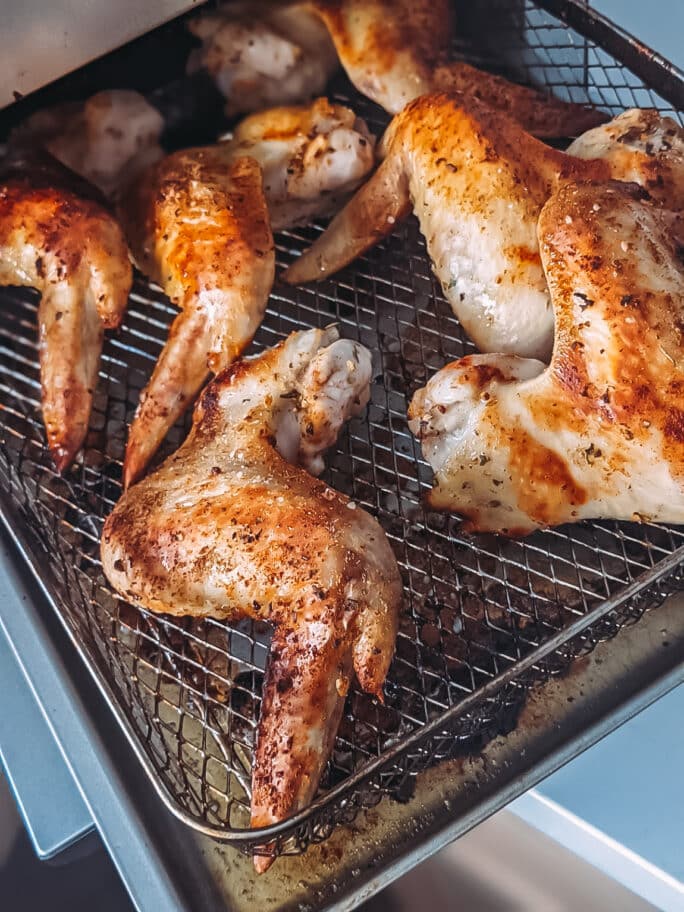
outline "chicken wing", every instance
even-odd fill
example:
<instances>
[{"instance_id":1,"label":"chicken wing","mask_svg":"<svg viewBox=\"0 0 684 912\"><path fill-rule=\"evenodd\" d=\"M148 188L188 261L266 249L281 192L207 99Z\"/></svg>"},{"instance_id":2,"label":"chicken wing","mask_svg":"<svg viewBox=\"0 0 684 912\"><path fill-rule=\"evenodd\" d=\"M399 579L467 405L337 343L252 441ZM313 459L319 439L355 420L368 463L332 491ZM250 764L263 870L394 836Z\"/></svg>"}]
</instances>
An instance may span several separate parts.
<instances>
[{"instance_id":1,"label":"chicken wing","mask_svg":"<svg viewBox=\"0 0 684 912\"><path fill-rule=\"evenodd\" d=\"M274 277L275 261L274 248L259 165L251 158L225 159L219 145L173 153L142 175L123 200L119 210L137 263L148 276L160 284L170 299L182 309L176 317L130 428L124 464L124 483L127 487L140 476L175 420L191 405L210 372L217 372L232 362L251 341L262 320Z\"/></svg>"},{"instance_id":2,"label":"chicken wing","mask_svg":"<svg viewBox=\"0 0 684 912\"><path fill-rule=\"evenodd\" d=\"M209 372L225 366L246 347L261 321L274 276L274 252L268 219L278 230L335 210L374 165L374 140L363 121L347 108L321 99L308 106L272 109L249 117L239 125L231 141L173 154L145 174L122 203L121 211L138 264L184 311L175 322L130 431L124 473L126 485L137 479L174 420L190 405ZM263 168L263 185L258 165Z\"/></svg>"},{"instance_id":3,"label":"chicken wing","mask_svg":"<svg viewBox=\"0 0 684 912\"><path fill-rule=\"evenodd\" d=\"M285 273L286 282L299 283L329 276L394 230L395 226L412 208L419 220L436 273L454 312L479 349L547 360L553 344L553 318L548 289L540 262L536 228L540 211L560 179L594 180L659 175L664 196L676 194L677 175L669 164L671 151L654 151L647 174L625 164L643 155L639 148L602 159L581 159L554 149L530 136L508 117L467 96L436 94L419 98L393 119L379 146L382 164L320 238Z\"/></svg>"},{"instance_id":4,"label":"chicken wing","mask_svg":"<svg viewBox=\"0 0 684 912\"><path fill-rule=\"evenodd\" d=\"M375 140L363 120L347 107L330 103L327 99L321 98L309 105L274 108L245 118L237 127L230 142L224 143L221 148L226 157L249 156L257 160L263 171L265 193L273 230L280 230L336 211L373 168Z\"/></svg>"},{"instance_id":5,"label":"chicken wing","mask_svg":"<svg viewBox=\"0 0 684 912\"><path fill-rule=\"evenodd\" d=\"M35 154L31 158L15 153L0 162L0 285L24 285L40 290L41 298L38 314L42 409L49 449L58 471L64 471L71 463L84 440L87 431L105 329L120 325L132 283L132 271L123 232L95 191L53 159Z\"/></svg>"},{"instance_id":6,"label":"chicken wing","mask_svg":"<svg viewBox=\"0 0 684 912\"><path fill-rule=\"evenodd\" d=\"M462 513L470 530L523 534L540 527L593 518L684 523L684 266L680 250L671 235L668 217L633 184L611 182L600 184L570 182L560 187L543 208L539 222L541 252L556 314L556 341L550 367L531 360L495 355L468 356L441 370L414 397L409 413L411 429L422 440L423 452L435 471L435 486L428 499L433 508Z\"/></svg>"},{"instance_id":7,"label":"chicken wing","mask_svg":"<svg viewBox=\"0 0 684 912\"><path fill-rule=\"evenodd\" d=\"M213 381L200 397L189 438L162 467L127 492L104 524L101 561L109 581L124 597L155 612L235 620L245 616L267 621L275 627L265 682L252 777L252 826L259 827L280 821L311 801L331 750L353 670L364 690L379 697L394 649L401 592L399 569L382 528L367 512L308 473L323 470L322 452L334 442L344 421L362 410L369 397L371 354L357 343L339 339L335 328L297 333L258 357L236 363ZM254 859L258 872L270 866L268 856Z\"/></svg>"},{"instance_id":8,"label":"chicken wing","mask_svg":"<svg viewBox=\"0 0 684 912\"><path fill-rule=\"evenodd\" d=\"M285 105L305 101L321 93L338 64L334 48L324 26L308 8L308 4L297 2L286 5L269 2L234 2L190 20L189 27L195 36L202 40L202 46L191 54L187 69L190 74L202 69L212 74L218 88L226 98L226 114L231 115L256 111L276 105Z\"/></svg>"},{"instance_id":9,"label":"chicken wing","mask_svg":"<svg viewBox=\"0 0 684 912\"><path fill-rule=\"evenodd\" d=\"M38 144L69 168L99 188L109 198L116 198L139 173L164 155L159 142L164 125L162 114L138 92L127 90L109 90L97 93L84 102L72 102L39 111L13 131L10 140L12 145L22 147Z\"/></svg>"},{"instance_id":10,"label":"chicken wing","mask_svg":"<svg viewBox=\"0 0 684 912\"><path fill-rule=\"evenodd\" d=\"M450 0L314 0L309 5L318 15L328 28L340 60L350 80L358 90L392 114L398 113L407 103L431 90L433 69L445 60L451 37Z\"/></svg>"},{"instance_id":11,"label":"chicken wing","mask_svg":"<svg viewBox=\"0 0 684 912\"><path fill-rule=\"evenodd\" d=\"M586 105L565 102L534 89L519 85L459 61L447 61L452 34L452 4L447 0L314 0L312 6L328 27L343 67L356 88L392 114L398 114L408 102L432 91L462 92L508 114L533 135L544 137L573 136L606 120L606 114Z\"/></svg>"},{"instance_id":12,"label":"chicken wing","mask_svg":"<svg viewBox=\"0 0 684 912\"><path fill-rule=\"evenodd\" d=\"M573 142L567 149L567 153L583 159L599 158L609 162L613 176L621 180L635 182L644 187L652 198L674 212L684 212L684 129L671 118L662 116L654 109L630 109L616 117L608 123L590 130Z\"/></svg>"},{"instance_id":13,"label":"chicken wing","mask_svg":"<svg viewBox=\"0 0 684 912\"><path fill-rule=\"evenodd\" d=\"M481 101L491 108L507 114L529 133L540 138L567 137L575 136L606 121L609 117L605 113L588 105L563 101L539 90L514 83L500 76L481 70L461 61L452 61L436 68L432 82L435 90L452 93L458 92Z\"/></svg>"}]
</instances>

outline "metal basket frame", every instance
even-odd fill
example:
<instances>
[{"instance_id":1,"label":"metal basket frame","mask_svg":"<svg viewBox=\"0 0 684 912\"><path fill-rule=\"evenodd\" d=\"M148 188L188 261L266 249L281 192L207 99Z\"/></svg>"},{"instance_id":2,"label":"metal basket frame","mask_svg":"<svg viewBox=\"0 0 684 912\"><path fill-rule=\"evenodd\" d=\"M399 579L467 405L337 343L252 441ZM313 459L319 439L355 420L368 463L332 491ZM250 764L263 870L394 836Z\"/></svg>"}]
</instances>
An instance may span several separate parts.
<instances>
[{"instance_id":1,"label":"metal basket frame","mask_svg":"<svg viewBox=\"0 0 684 912\"><path fill-rule=\"evenodd\" d=\"M123 331L106 339L89 435L81 462L61 479L50 466L40 416L35 293L14 289L0 290L0 514L102 692L164 804L193 829L251 852L298 853L388 794L405 799L418 772L459 752L471 751L512 725L529 689L618 632L683 585L684 529L597 521L540 533L521 541L461 534L457 518L427 513L420 500L432 477L406 424L406 406L412 392L448 361L473 350L439 291L414 220L335 278L315 287L289 289L277 284L254 348L268 346L294 329L337 321L343 333L369 345L377 361L369 412L352 423L330 456L326 479L379 517L396 552L405 580L404 611L384 706L353 689L323 787L313 804L284 822L258 830L248 829L249 769L269 634L260 624L168 619L133 608L115 597L104 580L97 554L102 521L119 496L125 430L175 312L156 287L137 277ZM486 35L486 45L462 37L454 50L460 56L542 84L569 98L596 103L613 113L631 104L648 104L673 115L684 105L684 76L579 3L568 0L511 3L489 0L477 5L489 28L478 31L477 17L464 16L464 33ZM340 79L332 88L334 100L349 101L378 134L388 119ZM279 268L288 263L323 226L282 233L276 238ZM177 426L169 437L167 452L181 440L185 426Z\"/></svg>"}]
</instances>

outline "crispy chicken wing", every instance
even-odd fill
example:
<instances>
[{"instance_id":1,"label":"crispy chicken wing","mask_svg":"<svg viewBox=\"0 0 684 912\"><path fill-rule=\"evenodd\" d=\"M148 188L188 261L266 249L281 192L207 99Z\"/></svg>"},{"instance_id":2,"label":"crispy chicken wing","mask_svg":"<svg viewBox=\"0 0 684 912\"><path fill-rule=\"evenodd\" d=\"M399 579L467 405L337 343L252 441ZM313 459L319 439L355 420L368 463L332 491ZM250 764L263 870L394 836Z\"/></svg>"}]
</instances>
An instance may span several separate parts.
<instances>
[{"instance_id":1,"label":"crispy chicken wing","mask_svg":"<svg viewBox=\"0 0 684 912\"><path fill-rule=\"evenodd\" d=\"M593 517L684 523L684 263L671 234L667 214L645 199L635 184L612 182L601 184L571 182L561 186L544 207L538 224L541 253L555 309L556 340L551 364L500 355L469 356L441 370L414 398L409 411L411 429L422 440L423 452L435 471L435 486L429 498L432 507L464 514L471 530L524 534L541 527Z\"/></svg>"},{"instance_id":2,"label":"crispy chicken wing","mask_svg":"<svg viewBox=\"0 0 684 912\"><path fill-rule=\"evenodd\" d=\"M189 406L209 373L227 365L249 342L260 324L273 280L274 256L268 218L278 230L335 210L373 166L374 140L363 121L347 108L321 99L308 106L272 109L247 118L238 127L231 141L173 154L145 174L120 206L137 262L184 311L175 322L130 431L124 474L127 485L138 477L175 419ZM258 166L263 168L263 187Z\"/></svg>"},{"instance_id":3,"label":"crispy chicken wing","mask_svg":"<svg viewBox=\"0 0 684 912\"><path fill-rule=\"evenodd\" d=\"M162 115L138 92L127 90L109 90L97 93L84 102L71 102L37 112L12 133L11 144L23 147L39 144L58 160L96 186L109 198L115 198L142 171L164 155L159 142L164 125Z\"/></svg>"},{"instance_id":4,"label":"crispy chicken wing","mask_svg":"<svg viewBox=\"0 0 684 912\"><path fill-rule=\"evenodd\" d=\"M264 191L267 201L273 230L280 230L337 211L345 199L361 182L373 167L375 141L363 120L347 107L330 103L327 99L321 98L309 105L274 108L245 118L237 127L231 140L221 145L225 156L248 155L260 163L264 177Z\"/></svg>"},{"instance_id":5,"label":"crispy chicken wing","mask_svg":"<svg viewBox=\"0 0 684 912\"><path fill-rule=\"evenodd\" d=\"M287 281L295 283L327 277L387 235L412 208L418 217L436 273L454 312L479 349L542 359L549 358L553 341L553 317L547 284L541 266L536 230L539 213L560 179L603 179L641 176L638 168L629 167L630 154L587 160L567 155L531 137L511 119L466 96L439 94L420 97L394 118L379 146L384 162L319 239L284 273ZM654 151L647 175L658 173L665 194L676 194L676 174L670 164L670 151ZM630 155L641 159L642 151L633 148Z\"/></svg>"},{"instance_id":6,"label":"crispy chicken wing","mask_svg":"<svg viewBox=\"0 0 684 912\"><path fill-rule=\"evenodd\" d=\"M173 153L143 174L121 203L120 210L132 250L139 267L162 287L171 300L181 308L140 402L129 433L124 466L125 486L138 479L171 426L193 401L210 372L217 372L232 362L251 341L263 317L274 276L275 254L259 165L251 158L226 159L219 145Z\"/></svg>"},{"instance_id":7,"label":"crispy chicken wing","mask_svg":"<svg viewBox=\"0 0 684 912\"><path fill-rule=\"evenodd\" d=\"M52 158L35 154L29 157L15 153L0 162L0 284L32 286L42 293L38 313L42 408L49 448L58 471L66 470L84 441L89 422L93 392L97 382L104 329L120 325L132 283L132 271L123 234L114 217L99 200L99 194Z\"/></svg>"},{"instance_id":8,"label":"crispy chicken wing","mask_svg":"<svg viewBox=\"0 0 684 912\"><path fill-rule=\"evenodd\" d=\"M203 42L201 47L191 54L188 64L188 72L193 73L200 69L208 71L227 100L225 112L229 115L256 111L275 105L284 105L305 101L321 93L338 64L334 48L324 26L308 8L308 4L297 2L286 5L263 1L255 3L235 2L223 6L220 10L202 14L189 22L189 29Z\"/></svg>"},{"instance_id":9,"label":"crispy chicken wing","mask_svg":"<svg viewBox=\"0 0 684 912\"><path fill-rule=\"evenodd\" d=\"M268 621L275 628L265 683L252 778L252 826L263 826L287 817L311 801L332 747L353 670L364 690L379 697L394 649L401 592L399 569L381 526L370 515L308 473L323 470L322 452L334 442L344 421L361 410L369 398L371 354L356 343L339 339L335 328L297 333L259 357L232 365L207 387L198 403L189 439L158 470L128 491L105 523L102 542L102 564L111 583L124 597L155 612L236 619L246 616ZM267 869L271 859L261 856L255 861L258 872Z\"/></svg>"},{"instance_id":10,"label":"crispy chicken wing","mask_svg":"<svg viewBox=\"0 0 684 912\"><path fill-rule=\"evenodd\" d=\"M458 92L481 101L491 108L506 113L528 132L540 138L565 137L575 136L607 120L609 115L587 105L563 101L536 89L514 83L500 76L481 70L461 61L452 61L435 69L432 82L435 90L452 93Z\"/></svg>"},{"instance_id":11,"label":"crispy chicken wing","mask_svg":"<svg viewBox=\"0 0 684 912\"><path fill-rule=\"evenodd\" d=\"M356 88L392 114L397 113L410 101L431 90L433 69L444 61L451 37L450 0L314 0L309 5L320 17L328 29L343 67Z\"/></svg>"},{"instance_id":12,"label":"crispy chicken wing","mask_svg":"<svg viewBox=\"0 0 684 912\"><path fill-rule=\"evenodd\" d=\"M612 176L625 181L633 181L646 188L652 198L674 212L684 212L684 129L671 118L662 116L656 110L635 108L625 111L608 123L590 130L573 142L567 149L567 153L584 159L599 158L610 162Z\"/></svg>"}]
</instances>

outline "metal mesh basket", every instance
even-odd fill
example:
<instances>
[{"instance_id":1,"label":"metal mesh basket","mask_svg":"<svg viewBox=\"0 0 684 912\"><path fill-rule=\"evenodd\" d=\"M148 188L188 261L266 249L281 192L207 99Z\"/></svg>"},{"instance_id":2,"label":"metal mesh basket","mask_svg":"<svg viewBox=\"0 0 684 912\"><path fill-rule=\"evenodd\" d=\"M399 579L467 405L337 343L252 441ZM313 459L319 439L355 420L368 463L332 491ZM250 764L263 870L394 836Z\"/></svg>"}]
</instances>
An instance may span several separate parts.
<instances>
[{"instance_id":1,"label":"metal mesh basket","mask_svg":"<svg viewBox=\"0 0 684 912\"><path fill-rule=\"evenodd\" d=\"M127 427L175 312L158 289L138 278L123 329L106 340L89 434L81 462L64 477L56 476L46 452L40 412L35 293L4 288L0 316L0 473L3 514L167 806L195 828L253 851L268 838L270 853L301 851L386 793L406 797L415 773L459 750L476 750L483 741L511 726L528 689L657 604L681 581L684 529L596 521L539 533L524 540L462 534L457 518L426 512L421 497L432 477L405 422L409 398L438 368L472 349L435 282L417 225L412 219L384 243L335 278L316 286L292 289L277 284L253 350L269 346L295 329L338 322L343 335L361 341L375 353L375 377L367 414L351 423L328 460L326 480L380 518L402 568L405 595L395 659L387 681L385 706L353 689L317 801L289 821L256 833L248 829L250 766L269 636L264 626L165 618L129 606L111 594L97 557L102 522L121 493L120 477ZM577 100L597 103L612 114L636 103L675 113L636 73L646 67L653 83L653 60L623 41L620 60L591 41L586 10L572 3L543 4L575 21L584 36L536 4L483 2L462 17L462 35L486 35L486 43L461 38L454 52ZM277 237L278 267L287 265L322 229L317 227L283 233ZM341 81L332 90L337 101L348 102L380 134L387 118ZM661 66L658 90L680 99L684 84ZM183 438L181 425L171 432L167 452Z\"/></svg>"}]
</instances>

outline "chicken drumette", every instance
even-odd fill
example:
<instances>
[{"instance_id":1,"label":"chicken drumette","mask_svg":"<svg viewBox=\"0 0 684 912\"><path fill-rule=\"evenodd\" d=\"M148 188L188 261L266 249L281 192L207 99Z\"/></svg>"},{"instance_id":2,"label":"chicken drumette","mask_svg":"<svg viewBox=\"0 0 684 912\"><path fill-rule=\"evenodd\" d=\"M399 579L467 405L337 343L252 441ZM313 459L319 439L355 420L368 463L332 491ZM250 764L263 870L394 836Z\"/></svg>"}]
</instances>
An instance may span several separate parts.
<instances>
[{"instance_id":1,"label":"chicken drumette","mask_svg":"<svg viewBox=\"0 0 684 912\"><path fill-rule=\"evenodd\" d=\"M0 284L31 286L42 293L38 313L42 408L49 448L58 471L66 470L84 441L89 422L93 393L97 380L104 329L120 325L132 283L132 271L123 232L94 189L49 156L14 153L0 162Z\"/></svg>"},{"instance_id":2,"label":"chicken drumette","mask_svg":"<svg viewBox=\"0 0 684 912\"><path fill-rule=\"evenodd\" d=\"M336 329L299 332L257 358L236 362L207 387L197 405L191 434L179 450L156 471L126 493L104 525L101 559L109 581L126 598L155 612L234 619L248 616L274 625L252 776L252 826L260 827L282 819L304 806L314 794L332 746L353 671L364 689L379 697L394 649L401 585L397 564L381 527L367 512L311 475L323 469L322 452L334 442L345 419L358 413L367 402L371 368L370 352L355 343L338 339ZM271 859L257 857L257 870L265 870Z\"/></svg>"},{"instance_id":3,"label":"chicken drumette","mask_svg":"<svg viewBox=\"0 0 684 912\"><path fill-rule=\"evenodd\" d=\"M191 55L187 67L189 74L201 69L209 73L226 99L226 113L230 115L258 111L274 105L285 105L306 101L323 92L329 78L338 66L336 54L325 27L306 2L294 2L287 4L259 1L246 3L242 1L225 4L221 9L202 14L189 22L190 31L203 42Z\"/></svg>"}]
</instances>

